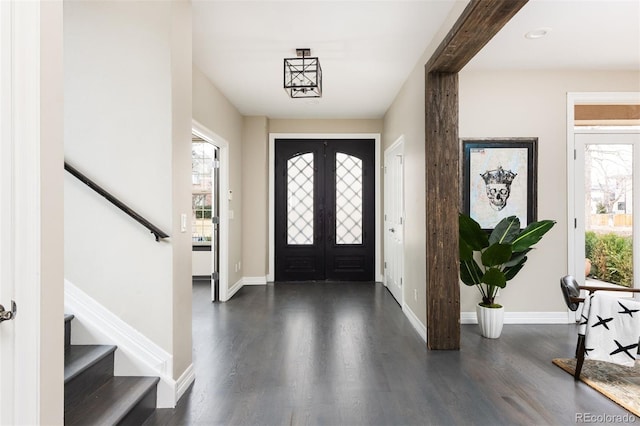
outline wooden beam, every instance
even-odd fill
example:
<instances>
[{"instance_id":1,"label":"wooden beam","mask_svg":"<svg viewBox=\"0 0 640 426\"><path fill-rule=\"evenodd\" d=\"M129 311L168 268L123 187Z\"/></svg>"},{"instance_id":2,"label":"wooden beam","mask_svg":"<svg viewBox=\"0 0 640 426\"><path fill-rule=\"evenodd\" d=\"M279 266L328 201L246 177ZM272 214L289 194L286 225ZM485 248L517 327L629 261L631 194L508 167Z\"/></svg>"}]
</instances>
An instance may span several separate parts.
<instances>
[{"instance_id":1,"label":"wooden beam","mask_svg":"<svg viewBox=\"0 0 640 426\"><path fill-rule=\"evenodd\" d=\"M434 71L443 72L459 72L529 0L472 0L427 63L426 68L428 72Z\"/></svg>"},{"instance_id":2,"label":"wooden beam","mask_svg":"<svg viewBox=\"0 0 640 426\"><path fill-rule=\"evenodd\" d=\"M428 349L460 349L460 306L458 232L458 214L460 210L459 175L458 96L458 73L491 38L526 4L528 0L472 0L426 65L425 98L425 131L426 205L427 341Z\"/></svg>"},{"instance_id":3,"label":"wooden beam","mask_svg":"<svg viewBox=\"0 0 640 426\"><path fill-rule=\"evenodd\" d=\"M426 123L427 133L425 150L426 158L426 234L427 296L427 342L429 349L460 349L460 294L458 274L458 252L459 167L458 116L458 73L438 73L432 72L427 74L426 84L428 96L426 103Z\"/></svg>"}]
</instances>

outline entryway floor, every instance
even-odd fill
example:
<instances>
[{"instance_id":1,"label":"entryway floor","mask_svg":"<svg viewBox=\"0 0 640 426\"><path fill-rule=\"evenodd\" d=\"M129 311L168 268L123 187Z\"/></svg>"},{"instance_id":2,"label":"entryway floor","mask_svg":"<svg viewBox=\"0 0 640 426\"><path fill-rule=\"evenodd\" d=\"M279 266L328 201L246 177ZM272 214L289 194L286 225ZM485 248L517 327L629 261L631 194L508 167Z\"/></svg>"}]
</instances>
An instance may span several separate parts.
<instances>
[{"instance_id":1,"label":"entryway floor","mask_svg":"<svg viewBox=\"0 0 640 426\"><path fill-rule=\"evenodd\" d=\"M576 327L572 325L506 325L499 340L481 338L476 325L462 325L462 347L460 351L429 351L389 292L381 284L316 282L305 284L276 284L244 287L227 303L210 303L210 286L195 282L193 290L193 360L197 379L174 409L158 409L145 425L453 425L551 425L574 424L578 414L625 415L626 411L583 383L577 382L551 362L552 358L571 357L575 349Z\"/></svg>"}]
</instances>

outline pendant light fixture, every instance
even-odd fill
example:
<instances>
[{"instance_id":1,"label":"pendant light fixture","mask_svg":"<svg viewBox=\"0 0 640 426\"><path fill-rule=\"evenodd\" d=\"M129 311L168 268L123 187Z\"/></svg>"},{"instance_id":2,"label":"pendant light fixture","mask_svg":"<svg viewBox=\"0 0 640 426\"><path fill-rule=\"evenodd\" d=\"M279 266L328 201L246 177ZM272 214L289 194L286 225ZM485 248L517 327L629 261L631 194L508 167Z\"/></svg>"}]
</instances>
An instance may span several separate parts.
<instances>
[{"instance_id":1,"label":"pendant light fixture","mask_svg":"<svg viewBox=\"0 0 640 426\"><path fill-rule=\"evenodd\" d=\"M322 96L322 72L318 57L310 57L310 48L296 48L297 58L284 58L284 89L291 98L318 98Z\"/></svg>"}]
</instances>

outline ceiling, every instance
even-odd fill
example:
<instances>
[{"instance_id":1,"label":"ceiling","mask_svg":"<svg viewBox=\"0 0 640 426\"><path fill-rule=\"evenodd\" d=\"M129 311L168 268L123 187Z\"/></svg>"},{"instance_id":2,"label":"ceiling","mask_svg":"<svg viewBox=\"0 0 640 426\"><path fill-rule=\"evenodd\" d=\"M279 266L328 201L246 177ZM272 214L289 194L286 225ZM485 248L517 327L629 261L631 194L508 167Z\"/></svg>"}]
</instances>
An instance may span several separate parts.
<instances>
[{"instance_id":1,"label":"ceiling","mask_svg":"<svg viewBox=\"0 0 640 426\"><path fill-rule=\"evenodd\" d=\"M263 115L272 118L382 118L404 82L451 13L462 10L468 0L350 0L346 1L312 0L279 1L211 0L193 0L193 56L195 64L244 116ZM640 0L531 0L464 69L542 69L640 70ZM323 73L323 98L290 99L283 88L283 58L295 57L295 48L311 48L311 55L319 58ZM525 32L550 27L547 36L537 39L526 39Z\"/></svg>"}]
</instances>

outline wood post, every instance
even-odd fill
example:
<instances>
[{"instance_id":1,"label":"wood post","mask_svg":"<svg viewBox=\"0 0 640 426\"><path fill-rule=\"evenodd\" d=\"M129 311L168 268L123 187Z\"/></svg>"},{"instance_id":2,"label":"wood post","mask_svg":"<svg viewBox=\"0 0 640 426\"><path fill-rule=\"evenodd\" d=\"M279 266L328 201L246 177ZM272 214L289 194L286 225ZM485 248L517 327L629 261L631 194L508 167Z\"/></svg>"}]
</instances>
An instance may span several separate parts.
<instances>
[{"instance_id":1,"label":"wood post","mask_svg":"<svg viewBox=\"0 0 640 426\"><path fill-rule=\"evenodd\" d=\"M427 309L427 342L429 349L460 349L460 293L458 273L458 252L459 172L458 111L458 73L449 73L429 72L426 76L427 97L426 102L426 133L425 156L426 178L426 221Z\"/></svg>"},{"instance_id":2,"label":"wood post","mask_svg":"<svg viewBox=\"0 0 640 426\"><path fill-rule=\"evenodd\" d=\"M460 209L459 173L458 102L458 73L529 0L471 0L459 18L425 66L425 126L426 207L427 345L429 349L460 349L460 307L458 229L458 213Z\"/></svg>"}]
</instances>

